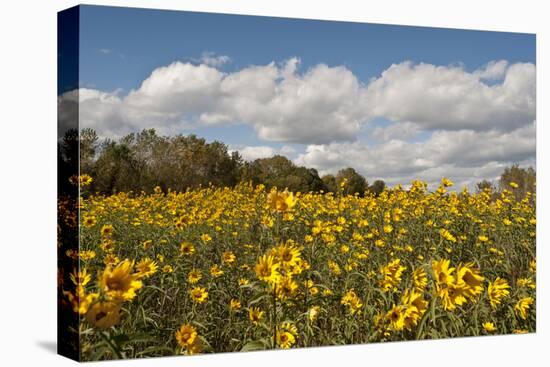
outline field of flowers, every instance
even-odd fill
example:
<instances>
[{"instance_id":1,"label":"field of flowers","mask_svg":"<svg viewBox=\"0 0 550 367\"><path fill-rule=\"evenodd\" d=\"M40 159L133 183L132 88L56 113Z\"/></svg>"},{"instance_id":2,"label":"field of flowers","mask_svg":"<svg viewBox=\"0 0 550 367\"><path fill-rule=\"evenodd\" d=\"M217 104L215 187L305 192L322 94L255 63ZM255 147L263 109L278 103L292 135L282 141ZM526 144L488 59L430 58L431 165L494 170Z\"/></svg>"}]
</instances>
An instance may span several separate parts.
<instances>
[{"instance_id":1,"label":"field of flowers","mask_svg":"<svg viewBox=\"0 0 550 367\"><path fill-rule=\"evenodd\" d=\"M210 188L164 193L159 189L152 194L119 193L111 196L85 195L80 204L80 251L67 251L66 255L79 260L80 267L67 275L62 287L65 299L80 316L79 330L82 359L88 360L305 347L527 332L535 332L535 241L536 214L534 194L517 201L513 191L505 190L497 195L488 191L475 194L466 191L451 192L451 180L443 179L437 191L429 192L425 183L416 180L407 191L399 187L385 190L378 198L368 193L365 197L317 193L291 193L242 184L234 188Z\"/></svg>"}]
</instances>

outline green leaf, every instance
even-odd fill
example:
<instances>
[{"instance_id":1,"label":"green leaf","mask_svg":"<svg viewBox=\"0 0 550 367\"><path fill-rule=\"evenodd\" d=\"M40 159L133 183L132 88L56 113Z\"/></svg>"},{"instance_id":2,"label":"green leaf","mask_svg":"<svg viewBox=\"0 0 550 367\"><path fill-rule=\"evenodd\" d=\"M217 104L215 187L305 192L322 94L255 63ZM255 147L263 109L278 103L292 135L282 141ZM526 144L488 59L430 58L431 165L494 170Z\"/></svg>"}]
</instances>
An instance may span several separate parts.
<instances>
[{"instance_id":1,"label":"green leaf","mask_svg":"<svg viewBox=\"0 0 550 367\"><path fill-rule=\"evenodd\" d=\"M128 335L124 334L118 334L120 335L115 335L111 337L114 342L119 346L121 346L126 343L130 341L130 337Z\"/></svg>"},{"instance_id":2,"label":"green leaf","mask_svg":"<svg viewBox=\"0 0 550 367\"><path fill-rule=\"evenodd\" d=\"M244 345L241 350L242 352L251 351L263 350L266 349L266 346L264 342L260 340L256 341L251 341Z\"/></svg>"},{"instance_id":3,"label":"green leaf","mask_svg":"<svg viewBox=\"0 0 550 367\"><path fill-rule=\"evenodd\" d=\"M250 306L255 304L259 302L265 298L266 298L271 295L270 294L264 293L260 293L260 294L248 302L249 307Z\"/></svg>"}]
</instances>

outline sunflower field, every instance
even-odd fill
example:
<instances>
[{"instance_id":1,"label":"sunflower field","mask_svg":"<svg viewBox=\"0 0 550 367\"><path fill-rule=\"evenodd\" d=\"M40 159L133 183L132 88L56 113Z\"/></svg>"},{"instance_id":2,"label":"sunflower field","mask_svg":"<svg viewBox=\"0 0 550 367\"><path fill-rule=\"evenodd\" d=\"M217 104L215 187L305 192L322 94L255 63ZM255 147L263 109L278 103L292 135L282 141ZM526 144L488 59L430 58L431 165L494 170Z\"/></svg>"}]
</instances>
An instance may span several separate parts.
<instances>
[{"instance_id":1,"label":"sunflower field","mask_svg":"<svg viewBox=\"0 0 550 367\"><path fill-rule=\"evenodd\" d=\"M63 253L79 265L59 276L64 300L79 318L78 331L82 360L94 360L271 349L534 332L536 327L536 213L534 193L518 199L512 190L489 192L451 191L452 181L443 178L436 191L429 191L425 182L415 181L406 189L399 186L384 190L378 197L368 193L364 196L327 193L296 193L245 184L230 188L209 187L182 192L120 193L110 196L86 194L86 185L91 178L80 179L81 197L77 222L81 248Z\"/></svg>"}]
</instances>

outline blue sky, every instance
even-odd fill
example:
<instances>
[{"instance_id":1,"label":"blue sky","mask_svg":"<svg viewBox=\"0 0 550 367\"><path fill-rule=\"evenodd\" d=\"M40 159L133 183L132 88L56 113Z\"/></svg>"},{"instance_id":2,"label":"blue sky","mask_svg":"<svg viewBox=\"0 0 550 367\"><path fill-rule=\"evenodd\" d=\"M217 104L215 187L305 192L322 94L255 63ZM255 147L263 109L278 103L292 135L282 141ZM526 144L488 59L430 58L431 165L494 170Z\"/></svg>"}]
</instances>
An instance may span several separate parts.
<instances>
[{"instance_id":1,"label":"blue sky","mask_svg":"<svg viewBox=\"0 0 550 367\"><path fill-rule=\"evenodd\" d=\"M534 83L531 79L536 61L534 35L525 34L294 19L93 6L81 6L80 45L80 86L114 98L124 99L131 90L139 91L143 81L151 77L152 72L175 62L197 66L203 64L206 56L227 58L215 65L209 64L223 78L257 66L266 66L273 62L279 76L272 80L282 89L285 77L294 84L324 91L324 82L328 83L325 95L309 97L314 101L333 100L331 78L346 78L351 74L350 89L341 92L347 97L352 96L368 107L350 115L326 107L333 118L341 118L341 125L333 125L329 120L309 128L333 128L338 137L316 136L308 139L307 132L300 132L298 137L273 131L271 124L295 126L309 122L307 112L321 107L298 102L288 108L299 116L294 120L283 112L281 120L245 121L250 114L226 110L227 106L187 107L177 118L196 120L201 113L234 116L222 123L172 123L174 133L195 133L210 140L219 139L233 147L262 146L284 151L297 162L314 166L323 172L330 172L347 161L343 157L333 158L346 142L357 148L357 157L368 156L404 149L403 154L416 152L418 169L415 173L431 179L440 173L435 166L449 164L458 170L469 168L461 177L466 185L468 175L478 178L492 175L505 164L512 162L535 162L525 149L507 158L487 152L485 162L440 162L429 167L428 158L420 157L423 143L430 144L424 150L440 145L435 139L446 134L456 134L445 138L469 139L468 130L499 142L508 134L531 134L520 129L534 125ZM501 103L481 114L472 97L478 92L490 102L504 98L516 98L509 94L518 90L528 100L513 111ZM415 100L397 94L405 88L411 88L411 94L419 93L414 84L425 83L425 90L439 90L457 100L455 104L447 98L437 101L428 95ZM374 172L373 178L388 173L396 181L409 178L365 163L364 173ZM290 76L282 76L286 63L294 57L299 59ZM448 117L440 113L453 105L461 106ZM281 111L278 104L273 110L254 112L260 119L272 111ZM273 103L285 98L276 90L270 98ZM166 76L190 71L180 65ZM161 89L162 103L175 95ZM399 66L386 77L381 76L393 63ZM305 152L326 152L326 160ZM128 122L132 117L117 112L119 120ZM175 112L171 103L169 109L161 112L171 116ZM139 103L147 103L146 93L141 93ZM249 109L261 109L262 103L257 103ZM94 121L93 126L101 129L101 122ZM165 79L167 90L174 84ZM306 73L317 70L308 80ZM323 64L329 66L328 71L320 68ZM100 98L102 105L112 107ZM434 111L431 115L420 109Z\"/></svg>"},{"instance_id":2,"label":"blue sky","mask_svg":"<svg viewBox=\"0 0 550 367\"><path fill-rule=\"evenodd\" d=\"M304 69L319 63L331 65L345 65L364 81L376 76L391 64L405 60L445 65L462 62L467 70L473 70L493 60L505 59L511 62L535 62L535 36L530 34L479 31L311 20L204 13L93 6L81 6L81 82L103 90L136 88L158 65L165 65L177 60L187 60L200 57L204 51L232 57L233 62L224 69L231 71L250 65L261 65L299 55ZM102 53L101 49L112 51L108 54Z\"/></svg>"}]
</instances>

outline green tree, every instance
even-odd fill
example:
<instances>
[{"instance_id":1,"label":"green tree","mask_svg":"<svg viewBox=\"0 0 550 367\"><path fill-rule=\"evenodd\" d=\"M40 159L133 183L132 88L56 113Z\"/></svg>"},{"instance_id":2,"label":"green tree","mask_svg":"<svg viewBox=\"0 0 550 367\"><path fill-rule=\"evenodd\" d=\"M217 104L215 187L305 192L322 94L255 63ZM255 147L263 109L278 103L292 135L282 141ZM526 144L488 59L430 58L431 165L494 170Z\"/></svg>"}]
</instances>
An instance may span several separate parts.
<instances>
[{"instance_id":1,"label":"green tree","mask_svg":"<svg viewBox=\"0 0 550 367\"><path fill-rule=\"evenodd\" d=\"M375 196L379 196L384 190L386 186L385 182L382 180L375 180L372 185L369 186L368 191L372 192Z\"/></svg>"},{"instance_id":2,"label":"green tree","mask_svg":"<svg viewBox=\"0 0 550 367\"><path fill-rule=\"evenodd\" d=\"M343 195L351 195L358 194L361 196L363 196L368 187L368 184L366 180L363 176L356 172L356 170L350 167L339 170L336 176L336 180L339 186L341 186L345 179L346 183L343 188Z\"/></svg>"},{"instance_id":3,"label":"green tree","mask_svg":"<svg viewBox=\"0 0 550 367\"><path fill-rule=\"evenodd\" d=\"M258 159L252 162L246 162L243 167L242 172L242 180L247 181L251 181L254 185L263 184L268 188L275 187L282 189L286 188L291 191L297 192L298 191L302 192L326 190L326 186L319 176L315 169L297 166L284 156L278 155L268 158Z\"/></svg>"},{"instance_id":4,"label":"green tree","mask_svg":"<svg viewBox=\"0 0 550 367\"><path fill-rule=\"evenodd\" d=\"M510 167L506 167L500 178L499 183L500 188L509 190L513 192L517 199L523 198L528 192L535 193L536 187L536 172L532 167L522 168L517 164L515 164Z\"/></svg>"},{"instance_id":5,"label":"green tree","mask_svg":"<svg viewBox=\"0 0 550 367\"><path fill-rule=\"evenodd\" d=\"M338 183L335 176L331 174L328 174L321 177L326 187L328 192L332 192L334 193L338 191Z\"/></svg>"},{"instance_id":6,"label":"green tree","mask_svg":"<svg viewBox=\"0 0 550 367\"><path fill-rule=\"evenodd\" d=\"M478 193L488 190L493 193L497 191L495 186L494 183L486 179L484 179L476 184L476 192Z\"/></svg>"}]
</instances>

